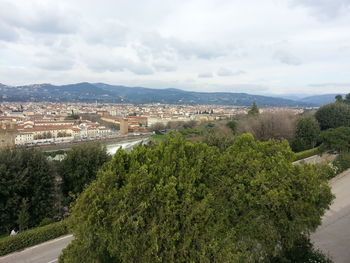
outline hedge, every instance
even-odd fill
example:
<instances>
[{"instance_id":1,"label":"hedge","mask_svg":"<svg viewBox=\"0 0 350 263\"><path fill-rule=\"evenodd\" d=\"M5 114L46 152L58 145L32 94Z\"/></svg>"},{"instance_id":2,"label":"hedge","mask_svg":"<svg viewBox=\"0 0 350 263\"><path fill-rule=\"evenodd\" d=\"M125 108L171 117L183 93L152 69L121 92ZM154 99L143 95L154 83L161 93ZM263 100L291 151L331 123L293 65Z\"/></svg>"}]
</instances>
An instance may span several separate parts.
<instances>
[{"instance_id":1,"label":"hedge","mask_svg":"<svg viewBox=\"0 0 350 263\"><path fill-rule=\"evenodd\" d=\"M296 161L310 157L314 155L315 155L319 154L319 150L317 146L316 148L314 148L307 150L301 152L295 153L295 160L293 161Z\"/></svg>"},{"instance_id":2,"label":"hedge","mask_svg":"<svg viewBox=\"0 0 350 263\"><path fill-rule=\"evenodd\" d=\"M60 221L62 222L58 222L28 230L13 236L8 236L0 239L0 256L1 256L38 244L58 237L63 235L68 234L67 226L65 221Z\"/></svg>"}]
</instances>

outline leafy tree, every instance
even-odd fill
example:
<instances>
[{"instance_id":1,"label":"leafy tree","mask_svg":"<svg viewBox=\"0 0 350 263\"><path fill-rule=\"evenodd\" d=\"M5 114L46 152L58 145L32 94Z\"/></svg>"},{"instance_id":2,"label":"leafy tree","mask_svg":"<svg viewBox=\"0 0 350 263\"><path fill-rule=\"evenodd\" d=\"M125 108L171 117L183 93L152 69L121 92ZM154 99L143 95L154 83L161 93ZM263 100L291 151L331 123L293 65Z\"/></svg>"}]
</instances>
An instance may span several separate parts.
<instances>
[{"instance_id":1,"label":"leafy tree","mask_svg":"<svg viewBox=\"0 0 350 263\"><path fill-rule=\"evenodd\" d=\"M218 148L220 151L224 151L228 148L233 145L234 141L234 138L231 136L224 136L217 134L214 132L209 132L205 137L203 141L205 143L210 146L214 146Z\"/></svg>"},{"instance_id":2,"label":"leafy tree","mask_svg":"<svg viewBox=\"0 0 350 263\"><path fill-rule=\"evenodd\" d=\"M344 102L349 104L350 102L350 93L346 95L345 98Z\"/></svg>"},{"instance_id":3,"label":"leafy tree","mask_svg":"<svg viewBox=\"0 0 350 263\"><path fill-rule=\"evenodd\" d=\"M43 218L52 216L53 210L54 174L47 159L41 151L33 149L21 148L7 149L0 151L0 233L8 232L16 223L27 216L23 216L28 212L29 216L28 223L22 224L32 227L40 223ZM19 215L23 218L19 221Z\"/></svg>"},{"instance_id":4,"label":"leafy tree","mask_svg":"<svg viewBox=\"0 0 350 263\"><path fill-rule=\"evenodd\" d=\"M235 121L230 121L226 123L226 126L230 128L231 129L233 134L235 134L237 131L237 122Z\"/></svg>"},{"instance_id":5,"label":"leafy tree","mask_svg":"<svg viewBox=\"0 0 350 263\"><path fill-rule=\"evenodd\" d=\"M343 126L347 126L346 127L350 126L350 105L345 103L332 103L323 106L319 108L319 110L315 113L315 117L319 123L320 125L321 130L325 130L331 128L335 128Z\"/></svg>"},{"instance_id":6,"label":"leafy tree","mask_svg":"<svg viewBox=\"0 0 350 263\"><path fill-rule=\"evenodd\" d=\"M344 100L342 96L343 95L337 95L335 96L336 102L340 103L344 102Z\"/></svg>"},{"instance_id":7,"label":"leafy tree","mask_svg":"<svg viewBox=\"0 0 350 263\"><path fill-rule=\"evenodd\" d=\"M350 168L350 152L342 152L337 156L333 162L333 164L336 168L337 166L337 173L340 173Z\"/></svg>"},{"instance_id":8,"label":"leafy tree","mask_svg":"<svg viewBox=\"0 0 350 263\"><path fill-rule=\"evenodd\" d=\"M318 123L316 119L311 115L303 115L299 117L298 118L296 122L296 129L294 141L293 140L292 146L293 150L297 152L302 151L313 148L315 147L318 141L320 132L320 128Z\"/></svg>"},{"instance_id":9,"label":"leafy tree","mask_svg":"<svg viewBox=\"0 0 350 263\"><path fill-rule=\"evenodd\" d=\"M28 206L28 200L27 198L23 198L22 201L20 208L20 210L17 222L19 226L19 231L22 231L27 229L29 225L30 215L29 217Z\"/></svg>"},{"instance_id":10,"label":"leafy tree","mask_svg":"<svg viewBox=\"0 0 350 263\"><path fill-rule=\"evenodd\" d=\"M167 140L152 147L139 146L129 153L119 150L111 161L100 170L96 181L92 182L78 198L69 222L76 239L63 251L60 262L89 262L260 262L283 253L285 249L291 248L301 235L313 230L320 224L321 216L329 206L332 196L326 179L317 173L313 165L299 166L291 164L294 156L286 142L273 141L261 142L254 140L251 135L244 135L236 138L234 144L221 154L218 149L202 143L190 143L178 137L169 136Z\"/></svg>"},{"instance_id":11,"label":"leafy tree","mask_svg":"<svg viewBox=\"0 0 350 263\"><path fill-rule=\"evenodd\" d=\"M84 188L85 184L88 184L96 178L96 174L99 168L106 162L111 158L106 151L106 148L97 143L89 143L75 146L67 152L67 155L61 163L59 168L59 172L63 179L63 192L66 196L70 193L75 194L75 195L81 193Z\"/></svg>"},{"instance_id":12,"label":"leafy tree","mask_svg":"<svg viewBox=\"0 0 350 263\"><path fill-rule=\"evenodd\" d=\"M320 147L320 151L323 152L327 150L334 150L342 152L343 151L349 151L350 147L350 127L340 127L338 128L333 128L322 132L320 136L322 143Z\"/></svg>"},{"instance_id":13,"label":"leafy tree","mask_svg":"<svg viewBox=\"0 0 350 263\"><path fill-rule=\"evenodd\" d=\"M313 263L311 262L318 263L332 263L332 261L320 251L314 248L308 236L303 235L298 239L296 240L292 248L286 250L280 255L269 260L268 259L268 263Z\"/></svg>"},{"instance_id":14,"label":"leafy tree","mask_svg":"<svg viewBox=\"0 0 350 263\"><path fill-rule=\"evenodd\" d=\"M188 129L188 128L192 129L196 127L197 125L197 121L193 120L189 120L191 121L184 122L183 127L183 128Z\"/></svg>"},{"instance_id":15,"label":"leafy tree","mask_svg":"<svg viewBox=\"0 0 350 263\"><path fill-rule=\"evenodd\" d=\"M253 102L251 107L249 111L248 110L248 115L251 116L257 116L259 114L259 110L256 104L256 102Z\"/></svg>"}]
</instances>

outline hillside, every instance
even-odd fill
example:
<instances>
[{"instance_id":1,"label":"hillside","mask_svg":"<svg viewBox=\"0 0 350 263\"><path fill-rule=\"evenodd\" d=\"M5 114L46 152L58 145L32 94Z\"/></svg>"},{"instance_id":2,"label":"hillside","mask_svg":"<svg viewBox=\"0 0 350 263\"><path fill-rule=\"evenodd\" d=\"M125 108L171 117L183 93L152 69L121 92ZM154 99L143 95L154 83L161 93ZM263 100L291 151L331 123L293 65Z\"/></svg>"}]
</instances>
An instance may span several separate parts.
<instances>
[{"instance_id":1,"label":"hillside","mask_svg":"<svg viewBox=\"0 0 350 263\"><path fill-rule=\"evenodd\" d=\"M229 105L248 106L254 101L261 107L271 106L302 107L315 105L310 101L296 101L287 99L241 93L217 92L195 92L176 89L155 89L140 87L131 87L111 85L100 83L90 83L85 82L81 83L58 86L49 84L37 84L21 86L7 86L0 83L0 101L31 101L38 102L42 101L61 102L92 102L127 103L138 104L153 103L176 104L191 104L193 105L200 104Z\"/></svg>"},{"instance_id":2,"label":"hillside","mask_svg":"<svg viewBox=\"0 0 350 263\"><path fill-rule=\"evenodd\" d=\"M318 105L316 106L320 106L326 104L331 103L335 101L335 97L336 95L340 95L345 96L345 94L326 94L322 95L318 95L306 97L299 100L300 101L307 103L312 103Z\"/></svg>"}]
</instances>

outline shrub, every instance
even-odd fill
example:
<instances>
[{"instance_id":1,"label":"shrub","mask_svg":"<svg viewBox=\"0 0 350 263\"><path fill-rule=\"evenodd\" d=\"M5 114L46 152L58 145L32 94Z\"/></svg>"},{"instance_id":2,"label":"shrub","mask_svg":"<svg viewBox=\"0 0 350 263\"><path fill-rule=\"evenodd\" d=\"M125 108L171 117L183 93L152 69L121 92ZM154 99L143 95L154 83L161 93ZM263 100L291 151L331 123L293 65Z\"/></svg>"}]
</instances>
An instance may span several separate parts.
<instances>
[{"instance_id":1,"label":"shrub","mask_svg":"<svg viewBox=\"0 0 350 263\"><path fill-rule=\"evenodd\" d=\"M117 151L112 160L101 169L95 181L90 184L78 198L68 221L76 239L63 252L60 261L65 263L86 262L174 262L261 262L286 250L290 249L300 235L315 229L321 222L321 217L333 199L327 180L321 176L313 165L298 166L290 164L294 155L286 141L271 140L267 142L256 141L251 135L246 134L235 138L233 145L223 152L203 143L191 143L180 137L169 135L169 139L152 147L139 146L128 152L121 150Z\"/></svg>"},{"instance_id":2,"label":"shrub","mask_svg":"<svg viewBox=\"0 0 350 263\"><path fill-rule=\"evenodd\" d=\"M310 157L319 153L319 149L317 147L312 149L311 149L296 153L295 156L295 160L293 161L296 161L304 159Z\"/></svg>"},{"instance_id":3,"label":"shrub","mask_svg":"<svg viewBox=\"0 0 350 263\"><path fill-rule=\"evenodd\" d=\"M39 225L40 227L43 226L51 224L55 222L52 218L44 218L40 223Z\"/></svg>"},{"instance_id":4,"label":"shrub","mask_svg":"<svg viewBox=\"0 0 350 263\"><path fill-rule=\"evenodd\" d=\"M58 237L68 233L66 223L63 221L57 222L52 224L41 227L36 228L25 231L13 236L10 236L0 239L0 256L35 245Z\"/></svg>"},{"instance_id":5,"label":"shrub","mask_svg":"<svg viewBox=\"0 0 350 263\"><path fill-rule=\"evenodd\" d=\"M332 263L332 261L324 254L319 250L313 247L313 245L310 240L308 236L301 236L293 245L293 247L284 251L284 253L280 256L272 258L267 262L272 263L283 263L305 262L313 263L311 262L318 263Z\"/></svg>"},{"instance_id":6,"label":"shrub","mask_svg":"<svg viewBox=\"0 0 350 263\"><path fill-rule=\"evenodd\" d=\"M350 149L350 127L340 127L334 129L332 128L322 132L320 136L322 143L320 147L321 152L328 151L326 150L331 150L340 152L345 151L349 151Z\"/></svg>"},{"instance_id":7,"label":"shrub","mask_svg":"<svg viewBox=\"0 0 350 263\"><path fill-rule=\"evenodd\" d=\"M335 128L343 126L347 126L346 127L350 126L350 105L345 103L332 103L323 106L319 108L319 110L315 113L315 117L319 123L320 125L321 130L326 130L330 128Z\"/></svg>"},{"instance_id":8,"label":"shrub","mask_svg":"<svg viewBox=\"0 0 350 263\"><path fill-rule=\"evenodd\" d=\"M337 167L337 173L340 173L350 168L350 152L341 152L336 158L333 163L334 166Z\"/></svg>"}]
</instances>

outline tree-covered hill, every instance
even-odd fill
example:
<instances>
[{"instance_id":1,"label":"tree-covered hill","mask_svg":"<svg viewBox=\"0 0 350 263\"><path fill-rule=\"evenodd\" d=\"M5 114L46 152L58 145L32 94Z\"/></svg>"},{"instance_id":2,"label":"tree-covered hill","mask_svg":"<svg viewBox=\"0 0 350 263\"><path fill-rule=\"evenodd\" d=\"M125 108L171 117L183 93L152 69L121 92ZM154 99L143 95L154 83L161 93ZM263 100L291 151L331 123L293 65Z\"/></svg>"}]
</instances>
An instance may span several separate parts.
<instances>
[{"instance_id":1,"label":"tree-covered hill","mask_svg":"<svg viewBox=\"0 0 350 263\"><path fill-rule=\"evenodd\" d=\"M276 107L296 107L315 106L310 102L303 102L280 98L242 93L216 92L195 92L169 88L170 89L155 89L140 87L131 87L111 85L100 83L90 83L85 82L81 83L58 86L49 84L37 84L21 86L12 86L0 85L0 101L34 101L38 102L42 101L63 102L95 102L124 103L141 104L152 103L175 104L188 104L193 105L200 104L227 105L248 106L255 102L261 107L275 106Z\"/></svg>"}]
</instances>

